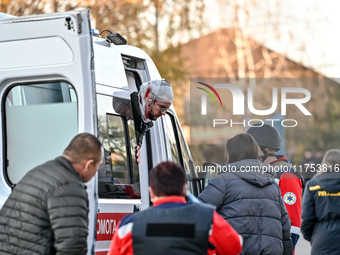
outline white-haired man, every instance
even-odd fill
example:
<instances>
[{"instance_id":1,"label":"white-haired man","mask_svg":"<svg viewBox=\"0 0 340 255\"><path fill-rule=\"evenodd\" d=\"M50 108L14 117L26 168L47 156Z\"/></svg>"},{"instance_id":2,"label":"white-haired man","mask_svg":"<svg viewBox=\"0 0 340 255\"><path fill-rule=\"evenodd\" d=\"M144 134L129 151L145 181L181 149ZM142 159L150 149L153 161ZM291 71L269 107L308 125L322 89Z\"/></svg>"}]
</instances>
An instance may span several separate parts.
<instances>
[{"instance_id":1,"label":"white-haired man","mask_svg":"<svg viewBox=\"0 0 340 255\"><path fill-rule=\"evenodd\" d=\"M146 133L153 125L153 121L157 120L160 116L165 115L167 110L171 105L173 101L173 93L171 85L168 81L163 79L161 80L152 80L148 82L142 84L138 93L134 91L131 95L131 100L134 118L136 136L137 142L137 146L135 147L135 151L137 162L140 163L140 149L142 144L143 138Z\"/></svg>"}]
</instances>

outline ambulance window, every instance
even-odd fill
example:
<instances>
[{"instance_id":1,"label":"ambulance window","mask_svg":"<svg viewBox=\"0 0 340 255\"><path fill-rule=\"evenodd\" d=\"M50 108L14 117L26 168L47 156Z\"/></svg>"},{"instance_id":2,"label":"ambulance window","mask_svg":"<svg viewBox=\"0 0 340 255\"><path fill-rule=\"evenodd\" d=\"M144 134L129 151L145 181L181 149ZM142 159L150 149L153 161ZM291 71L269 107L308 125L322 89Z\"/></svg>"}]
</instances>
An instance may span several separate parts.
<instances>
[{"instance_id":1,"label":"ambulance window","mask_svg":"<svg viewBox=\"0 0 340 255\"><path fill-rule=\"evenodd\" d=\"M185 171L189 173L190 171L189 166L189 162L190 158L189 153L187 149L185 141L183 136L179 128L178 123L176 123L177 132L179 135L180 145L183 156L183 164Z\"/></svg>"},{"instance_id":2,"label":"ambulance window","mask_svg":"<svg viewBox=\"0 0 340 255\"><path fill-rule=\"evenodd\" d=\"M15 184L30 170L36 166L54 158L62 154L70 141L78 132L78 123L77 96L72 86L65 82L55 82L51 83L45 83L25 85L18 85L11 88L4 99L6 140L6 147L5 149L7 162L6 173L8 180L10 184Z\"/></svg>"},{"instance_id":3,"label":"ambulance window","mask_svg":"<svg viewBox=\"0 0 340 255\"><path fill-rule=\"evenodd\" d=\"M179 143L177 135L177 131L175 134L174 124L172 118L174 118L167 113L164 117L165 117L165 120L166 138L170 146L170 160L171 160L178 163L182 165L181 161L179 160L181 159L178 147Z\"/></svg>"},{"instance_id":4,"label":"ambulance window","mask_svg":"<svg viewBox=\"0 0 340 255\"><path fill-rule=\"evenodd\" d=\"M171 150L171 156L170 160L174 161L179 164L182 165L187 175L188 180L187 187L189 190L193 191L193 185L192 181L195 176L194 169L190 170L189 163L190 157L185 145L185 141L181 133L178 125L174 117L168 113L164 116L165 118L166 138L168 143L169 143Z\"/></svg>"},{"instance_id":5,"label":"ambulance window","mask_svg":"<svg viewBox=\"0 0 340 255\"><path fill-rule=\"evenodd\" d=\"M97 94L98 118L98 134L104 148L104 160L98 171L98 179L99 198L139 199L140 197L139 171L137 163L135 162L134 151L133 149L136 144L136 140L134 126L134 122L131 118L131 109L129 109L130 104L128 100L119 102L110 96ZM118 114L115 109L120 112ZM118 106L114 104L119 104Z\"/></svg>"}]
</instances>

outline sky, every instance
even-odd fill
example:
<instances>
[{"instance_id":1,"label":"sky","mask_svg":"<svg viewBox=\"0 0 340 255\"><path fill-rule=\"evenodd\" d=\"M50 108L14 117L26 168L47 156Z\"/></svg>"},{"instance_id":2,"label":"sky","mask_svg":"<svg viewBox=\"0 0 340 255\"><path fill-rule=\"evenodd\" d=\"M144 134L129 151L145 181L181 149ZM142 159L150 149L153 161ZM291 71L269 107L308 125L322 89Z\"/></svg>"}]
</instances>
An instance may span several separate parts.
<instances>
[{"instance_id":1,"label":"sky","mask_svg":"<svg viewBox=\"0 0 340 255\"><path fill-rule=\"evenodd\" d=\"M239 12L241 23L249 35L269 48L285 55L291 59L315 70L331 78L340 78L340 35L339 31L340 21L340 1L334 0L287 0L283 1L273 0L235 0L242 6L246 6L250 11L250 18L248 23L242 22L243 12ZM231 26L231 17L233 17L233 11L230 7L226 7L232 0L206 0L206 13L205 20L211 31L220 28L227 28ZM251 2L254 2L254 7L249 7Z\"/></svg>"}]
</instances>

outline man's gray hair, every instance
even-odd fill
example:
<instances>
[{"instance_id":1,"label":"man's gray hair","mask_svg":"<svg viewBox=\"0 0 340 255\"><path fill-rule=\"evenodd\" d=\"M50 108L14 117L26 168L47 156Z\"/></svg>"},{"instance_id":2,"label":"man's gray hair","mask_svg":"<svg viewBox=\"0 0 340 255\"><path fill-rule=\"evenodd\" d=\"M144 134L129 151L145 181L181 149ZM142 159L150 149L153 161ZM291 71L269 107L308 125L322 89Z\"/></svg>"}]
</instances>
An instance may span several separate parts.
<instances>
[{"instance_id":1,"label":"man's gray hair","mask_svg":"<svg viewBox=\"0 0 340 255\"><path fill-rule=\"evenodd\" d=\"M153 99L155 101L159 101L172 104L173 100L173 92L171 84L167 81L163 79L161 80L153 80L142 84L140 89L140 93L142 98L146 99L146 97L149 98Z\"/></svg>"}]
</instances>

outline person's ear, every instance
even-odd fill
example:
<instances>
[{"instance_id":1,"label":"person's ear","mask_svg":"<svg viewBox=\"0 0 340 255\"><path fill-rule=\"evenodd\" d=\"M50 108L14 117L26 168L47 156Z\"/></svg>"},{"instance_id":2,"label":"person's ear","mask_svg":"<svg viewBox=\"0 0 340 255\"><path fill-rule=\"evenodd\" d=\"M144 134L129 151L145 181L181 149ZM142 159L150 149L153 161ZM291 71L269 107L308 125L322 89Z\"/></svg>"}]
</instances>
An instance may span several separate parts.
<instances>
[{"instance_id":1,"label":"person's ear","mask_svg":"<svg viewBox=\"0 0 340 255\"><path fill-rule=\"evenodd\" d=\"M84 170L86 171L92 166L94 166L94 160L92 159L90 159L86 161L85 164Z\"/></svg>"}]
</instances>

